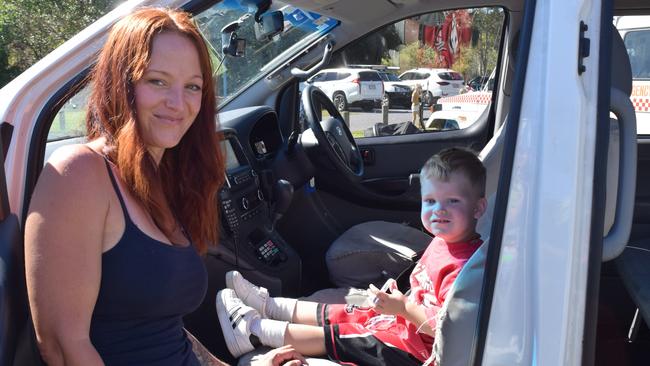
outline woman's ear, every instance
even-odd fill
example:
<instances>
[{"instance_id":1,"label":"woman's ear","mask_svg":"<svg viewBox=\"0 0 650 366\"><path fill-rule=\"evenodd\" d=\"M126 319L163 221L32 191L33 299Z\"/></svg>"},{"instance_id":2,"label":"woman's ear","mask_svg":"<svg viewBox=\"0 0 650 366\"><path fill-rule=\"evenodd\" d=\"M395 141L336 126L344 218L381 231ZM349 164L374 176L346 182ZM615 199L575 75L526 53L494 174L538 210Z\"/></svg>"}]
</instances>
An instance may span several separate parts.
<instances>
[{"instance_id":1,"label":"woman's ear","mask_svg":"<svg viewBox=\"0 0 650 366\"><path fill-rule=\"evenodd\" d=\"M475 210L474 211L474 218L478 220L485 213L487 206L487 201L485 197L482 197L477 201Z\"/></svg>"}]
</instances>

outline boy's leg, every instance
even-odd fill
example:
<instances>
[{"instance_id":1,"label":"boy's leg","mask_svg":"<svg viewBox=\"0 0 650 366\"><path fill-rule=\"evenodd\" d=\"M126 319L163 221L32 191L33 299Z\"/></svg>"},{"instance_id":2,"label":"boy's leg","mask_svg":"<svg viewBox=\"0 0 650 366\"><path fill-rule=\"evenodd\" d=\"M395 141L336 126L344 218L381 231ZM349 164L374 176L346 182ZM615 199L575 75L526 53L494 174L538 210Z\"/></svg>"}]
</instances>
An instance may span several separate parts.
<instances>
[{"instance_id":1,"label":"boy's leg","mask_svg":"<svg viewBox=\"0 0 650 366\"><path fill-rule=\"evenodd\" d=\"M302 324L306 325L319 326L318 319L317 321L318 306L319 304L315 302L303 301L298 301L295 308L293 316L291 322L295 324Z\"/></svg>"},{"instance_id":2,"label":"boy's leg","mask_svg":"<svg viewBox=\"0 0 650 366\"><path fill-rule=\"evenodd\" d=\"M316 315L318 303L279 297L270 297L267 289L255 285L246 280L238 271L231 271L226 274L226 283L227 287L234 290L237 296L247 305L252 307L260 313L262 317L294 323L310 325L318 325Z\"/></svg>"},{"instance_id":3,"label":"boy's leg","mask_svg":"<svg viewBox=\"0 0 650 366\"><path fill-rule=\"evenodd\" d=\"M252 307L260 313L263 318L267 318L285 321L292 321L295 310L298 300L287 298L274 298L270 297L267 289L263 287L257 286L251 283L247 280L237 271L229 271L226 275L226 285L228 289L233 289L237 296L247 305Z\"/></svg>"},{"instance_id":4,"label":"boy's leg","mask_svg":"<svg viewBox=\"0 0 650 366\"><path fill-rule=\"evenodd\" d=\"M318 326L295 324L289 324L288 322L269 319L262 319L257 311L251 307L244 304L236 295L232 289L223 289L217 295L217 311L221 328L229 351L235 358L255 349L257 343L276 348L291 343L297 351L303 354L311 356L322 356L326 354L323 328Z\"/></svg>"},{"instance_id":5,"label":"boy's leg","mask_svg":"<svg viewBox=\"0 0 650 366\"><path fill-rule=\"evenodd\" d=\"M311 325L297 324L289 324L286 330L284 340L285 345L290 343L298 352L308 356L323 356L327 354L325 346L324 333L323 327Z\"/></svg>"}]
</instances>

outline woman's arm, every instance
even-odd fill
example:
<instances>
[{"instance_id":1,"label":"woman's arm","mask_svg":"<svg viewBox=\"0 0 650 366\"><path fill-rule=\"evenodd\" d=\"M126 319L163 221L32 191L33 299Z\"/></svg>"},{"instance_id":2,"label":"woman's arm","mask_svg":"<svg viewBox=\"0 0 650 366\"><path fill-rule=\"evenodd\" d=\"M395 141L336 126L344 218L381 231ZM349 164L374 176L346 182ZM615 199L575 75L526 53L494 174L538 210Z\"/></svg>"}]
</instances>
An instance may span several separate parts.
<instances>
[{"instance_id":1,"label":"woman's arm","mask_svg":"<svg viewBox=\"0 0 650 366\"><path fill-rule=\"evenodd\" d=\"M25 227L25 259L27 287L31 311L35 327L38 346L42 356L48 365L103 365L102 360L90 341L89 334L90 323L98 292L101 275L101 263L103 232L108 209L106 170L100 157L85 147L76 145L55 153L43 170L34 191Z\"/></svg>"},{"instance_id":2,"label":"woman's arm","mask_svg":"<svg viewBox=\"0 0 650 366\"><path fill-rule=\"evenodd\" d=\"M200 365L205 366L227 366L229 365L223 362L218 359L207 350L191 333L186 330L188 338L192 344L192 349L199 361Z\"/></svg>"}]
</instances>

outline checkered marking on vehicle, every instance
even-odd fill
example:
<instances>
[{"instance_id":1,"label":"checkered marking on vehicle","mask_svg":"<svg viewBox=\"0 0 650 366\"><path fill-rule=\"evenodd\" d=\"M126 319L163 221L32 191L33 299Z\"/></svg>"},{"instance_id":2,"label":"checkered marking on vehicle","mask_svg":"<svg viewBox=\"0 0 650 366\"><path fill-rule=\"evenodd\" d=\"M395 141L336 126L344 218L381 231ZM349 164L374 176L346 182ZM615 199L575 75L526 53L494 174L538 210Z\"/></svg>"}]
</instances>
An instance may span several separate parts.
<instances>
[{"instance_id":1,"label":"checkered marking on vehicle","mask_svg":"<svg viewBox=\"0 0 650 366\"><path fill-rule=\"evenodd\" d=\"M486 105L490 103L492 96L491 92L479 92L475 93L461 94L454 96L441 98L438 100L438 104L449 103L459 103L478 104L482 104Z\"/></svg>"},{"instance_id":2,"label":"checkered marking on vehicle","mask_svg":"<svg viewBox=\"0 0 650 366\"><path fill-rule=\"evenodd\" d=\"M650 98L648 97L632 97L630 98L636 112L650 112Z\"/></svg>"}]
</instances>

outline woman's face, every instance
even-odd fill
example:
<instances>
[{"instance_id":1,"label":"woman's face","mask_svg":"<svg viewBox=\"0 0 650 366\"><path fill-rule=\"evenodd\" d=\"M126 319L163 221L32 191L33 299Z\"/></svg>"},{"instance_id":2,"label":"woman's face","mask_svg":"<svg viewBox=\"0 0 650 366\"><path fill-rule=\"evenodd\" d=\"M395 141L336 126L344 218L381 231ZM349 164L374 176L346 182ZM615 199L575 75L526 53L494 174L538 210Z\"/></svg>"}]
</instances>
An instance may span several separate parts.
<instances>
[{"instance_id":1,"label":"woman's face","mask_svg":"<svg viewBox=\"0 0 650 366\"><path fill-rule=\"evenodd\" d=\"M187 37L175 32L167 32L155 36L152 47L150 61L141 79L136 82L134 89L137 121L144 141L150 153L156 161L160 162L165 149L176 146L194 121L201 107L203 76L201 70L197 49Z\"/></svg>"}]
</instances>

